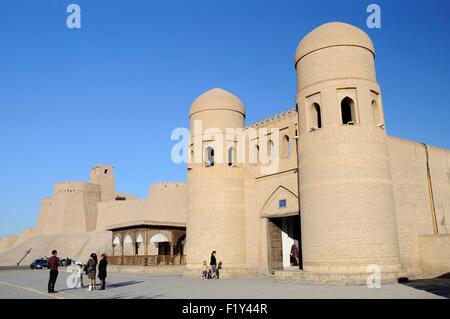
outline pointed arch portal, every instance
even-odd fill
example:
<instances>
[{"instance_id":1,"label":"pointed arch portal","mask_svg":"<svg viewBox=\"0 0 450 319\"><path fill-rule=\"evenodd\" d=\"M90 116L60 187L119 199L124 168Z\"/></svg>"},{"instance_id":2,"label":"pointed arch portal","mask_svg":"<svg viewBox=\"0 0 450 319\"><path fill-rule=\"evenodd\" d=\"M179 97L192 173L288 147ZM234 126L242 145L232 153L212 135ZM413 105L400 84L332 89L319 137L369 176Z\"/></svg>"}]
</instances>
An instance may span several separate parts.
<instances>
[{"instance_id":1,"label":"pointed arch portal","mask_svg":"<svg viewBox=\"0 0 450 319\"><path fill-rule=\"evenodd\" d=\"M292 269L299 269L301 264L301 243L300 215L297 195L286 187L281 184L271 193L265 202L259 215L266 220L265 226L267 237L267 260L269 271L273 273L275 270Z\"/></svg>"}]
</instances>

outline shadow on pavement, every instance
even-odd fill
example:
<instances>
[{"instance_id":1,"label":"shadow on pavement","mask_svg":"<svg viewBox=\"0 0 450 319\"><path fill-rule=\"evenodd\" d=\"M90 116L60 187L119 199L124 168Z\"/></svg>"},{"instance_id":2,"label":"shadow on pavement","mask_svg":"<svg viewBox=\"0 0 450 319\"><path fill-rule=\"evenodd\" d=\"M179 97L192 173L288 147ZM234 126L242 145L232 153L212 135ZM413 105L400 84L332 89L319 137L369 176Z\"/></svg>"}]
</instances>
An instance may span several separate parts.
<instances>
[{"instance_id":1,"label":"shadow on pavement","mask_svg":"<svg viewBox=\"0 0 450 319\"><path fill-rule=\"evenodd\" d=\"M138 281L132 280L134 281L129 281L114 283L108 284L107 282L107 289L110 289L122 287L137 284L144 282L142 281Z\"/></svg>"},{"instance_id":2,"label":"shadow on pavement","mask_svg":"<svg viewBox=\"0 0 450 319\"><path fill-rule=\"evenodd\" d=\"M161 294L157 294L146 296L137 296L128 294L124 294L116 295L112 297L109 298L112 299L131 299L129 298L136 299L155 299L166 295L166 293L159 293Z\"/></svg>"},{"instance_id":3,"label":"shadow on pavement","mask_svg":"<svg viewBox=\"0 0 450 319\"><path fill-rule=\"evenodd\" d=\"M142 283L144 281L127 281L123 282L114 283L108 284L107 282L107 286L106 286L108 290L111 289L128 286L131 285ZM58 291L60 292L83 289L88 289L88 285L85 284L82 288L71 288L59 289ZM100 284L98 283L96 283L96 290L100 290Z\"/></svg>"},{"instance_id":4,"label":"shadow on pavement","mask_svg":"<svg viewBox=\"0 0 450 319\"><path fill-rule=\"evenodd\" d=\"M430 293L450 299L450 273L447 273L438 277L429 279L424 279L408 281L401 282L401 284L420 290L426 291Z\"/></svg>"},{"instance_id":5,"label":"shadow on pavement","mask_svg":"<svg viewBox=\"0 0 450 319\"><path fill-rule=\"evenodd\" d=\"M24 265L20 265L22 266L0 266L0 271L3 270L29 270L30 268L31 267Z\"/></svg>"}]
</instances>

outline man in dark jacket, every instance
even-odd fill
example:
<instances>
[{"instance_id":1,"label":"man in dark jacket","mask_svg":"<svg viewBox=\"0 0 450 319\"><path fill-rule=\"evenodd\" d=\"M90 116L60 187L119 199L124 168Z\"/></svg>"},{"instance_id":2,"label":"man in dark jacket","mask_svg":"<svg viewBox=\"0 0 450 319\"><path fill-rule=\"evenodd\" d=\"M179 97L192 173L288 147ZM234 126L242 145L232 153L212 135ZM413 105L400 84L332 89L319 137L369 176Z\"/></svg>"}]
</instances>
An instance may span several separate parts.
<instances>
[{"instance_id":1,"label":"man in dark jacket","mask_svg":"<svg viewBox=\"0 0 450 319\"><path fill-rule=\"evenodd\" d=\"M57 251L53 249L52 253L52 257L49 258L48 263L48 269L50 269L50 275L48 285L48 293L57 293L54 289L57 277L58 277L58 273L59 259L57 256Z\"/></svg>"},{"instance_id":2,"label":"man in dark jacket","mask_svg":"<svg viewBox=\"0 0 450 319\"><path fill-rule=\"evenodd\" d=\"M212 279L218 279L217 274L217 263L215 255L216 255L216 251L214 251L211 253L210 264L212 272L211 280Z\"/></svg>"},{"instance_id":3,"label":"man in dark jacket","mask_svg":"<svg viewBox=\"0 0 450 319\"><path fill-rule=\"evenodd\" d=\"M98 279L99 278L101 282L101 289L99 290L105 290L106 284L107 271L107 267L108 263L107 262L107 258L106 254L102 254L101 256L102 258L99 263L98 269L99 269Z\"/></svg>"}]
</instances>

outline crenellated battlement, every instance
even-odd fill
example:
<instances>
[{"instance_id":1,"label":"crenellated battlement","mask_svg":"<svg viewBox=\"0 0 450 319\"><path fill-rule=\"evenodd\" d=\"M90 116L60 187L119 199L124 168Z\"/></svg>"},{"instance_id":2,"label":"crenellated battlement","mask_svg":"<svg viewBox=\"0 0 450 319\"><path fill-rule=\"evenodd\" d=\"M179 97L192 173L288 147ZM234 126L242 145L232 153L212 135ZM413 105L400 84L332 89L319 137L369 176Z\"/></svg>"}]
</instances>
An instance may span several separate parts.
<instances>
[{"instance_id":1,"label":"crenellated battlement","mask_svg":"<svg viewBox=\"0 0 450 319\"><path fill-rule=\"evenodd\" d=\"M186 184L183 182L159 182L151 185L151 188L163 189L164 188L177 188Z\"/></svg>"},{"instance_id":2,"label":"crenellated battlement","mask_svg":"<svg viewBox=\"0 0 450 319\"><path fill-rule=\"evenodd\" d=\"M245 125L245 129L253 128L258 129L256 128L268 127L275 123L282 121L287 119L296 118L297 114L295 107L284 112L282 112L278 114L264 119L246 126Z\"/></svg>"},{"instance_id":3,"label":"crenellated battlement","mask_svg":"<svg viewBox=\"0 0 450 319\"><path fill-rule=\"evenodd\" d=\"M101 190L100 185L90 183L82 182L72 182L60 181L55 184L55 189L54 187L55 194L60 193L88 193L93 195L100 194Z\"/></svg>"}]
</instances>

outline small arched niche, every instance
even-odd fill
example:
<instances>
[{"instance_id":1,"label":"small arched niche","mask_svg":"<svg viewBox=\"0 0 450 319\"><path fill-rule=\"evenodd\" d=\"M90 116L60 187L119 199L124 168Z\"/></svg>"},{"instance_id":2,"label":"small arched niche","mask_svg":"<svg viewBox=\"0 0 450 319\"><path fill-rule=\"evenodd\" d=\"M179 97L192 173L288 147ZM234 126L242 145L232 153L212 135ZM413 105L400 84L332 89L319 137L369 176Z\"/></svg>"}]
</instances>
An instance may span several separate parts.
<instances>
[{"instance_id":1,"label":"small arched niche","mask_svg":"<svg viewBox=\"0 0 450 319\"><path fill-rule=\"evenodd\" d=\"M229 147L227 157L227 162L230 167L236 164L236 160L235 156L236 156L234 147Z\"/></svg>"},{"instance_id":2,"label":"small arched niche","mask_svg":"<svg viewBox=\"0 0 450 319\"><path fill-rule=\"evenodd\" d=\"M322 128L322 121L321 108L319 104L317 103L313 103L310 108L310 130L314 130Z\"/></svg>"},{"instance_id":3,"label":"small arched niche","mask_svg":"<svg viewBox=\"0 0 450 319\"><path fill-rule=\"evenodd\" d=\"M267 154L269 157L272 156L272 153L274 149L274 143L272 139L269 139L267 143Z\"/></svg>"},{"instance_id":4,"label":"small arched niche","mask_svg":"<svg viewBox=\"0 0 450 319\"><path fill-rule=\"evenodd\" d=\"M355 104L353 100L349 97L348 96L344 98L343 98L341 102L341 108L342 124L347 125L352 125L356 124L356 115Z\"/></svg>"},{"instance_id":5,"label":"small arched niche","mask_svg":"<svg viewBox=\"0 0 450 319\"><path fill-rule=\"evenodd\" d=\"M290 151L291 145L290 140L288 135L284 135L282 138L282 156L283 158L287 158L290 157L291 153L291 149Z\"/></svg>"},{"instance_id":6,"label":"small arched niche","mask_svg":"<svg viewBox=\"0 0 450 319\"><path fill-rule=\"evenodd\" d=\"M259 161L259 146L256 142L251 148L250 146L249 155L249 162L253 164L257 164Z\"/></svg>"},{"instance_id":7,"label":"small arched niche","mask_svg":"<svg viewBox=\"0 0 450 319\"><path fill-rule=\"evenodd\" d=\"M191 146L190 147L190 164L193 164L195 162L195 158L194 147L193 145Z\"/></svg>"},{"instance_id":8,"label":"small arched niche","mask_svg":"<svg viewBox=\"0 0 450 319\"><path fill-rule=\"evenodd\" d=\"M383 127L384 123L383 122L381 111L381 109L376 99L374 99L371 104L373 119L375 125L379 127Z\"/></svg>"},{"instance_id":9,"label":"small arched niche","mask_svg":"<svg viewBox=\"0 0 450 319\"><path fill-rule=\"evenodd\" d=\"M214 149L210 146L208 146L205 150L205 164L207 167L211 167L214 166Z\"/></svg>"}]
</instances>

